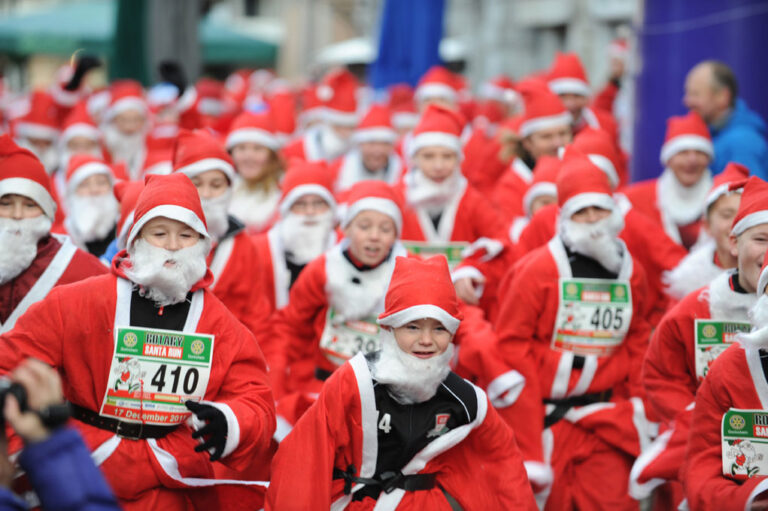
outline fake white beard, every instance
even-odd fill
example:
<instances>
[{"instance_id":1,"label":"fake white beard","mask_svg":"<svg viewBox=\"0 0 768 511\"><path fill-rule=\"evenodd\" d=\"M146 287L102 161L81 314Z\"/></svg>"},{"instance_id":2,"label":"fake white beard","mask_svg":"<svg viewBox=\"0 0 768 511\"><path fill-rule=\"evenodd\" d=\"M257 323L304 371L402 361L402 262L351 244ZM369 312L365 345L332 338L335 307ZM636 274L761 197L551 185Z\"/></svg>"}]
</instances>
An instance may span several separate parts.
<instances>
[{"instance_id":1,"label":"fake white beard","mask_svg":"<svg viewBox=\"0 0 768 511\"><path fill-rule=\"evenodd\" d=\"M124 162L130 165L134 164L134 159L143 152L145 143L145 133L142 131L136 134L128 136L119 131L113 124L110 123L103 127L104 141L112 157L115 162Z\"/></svg>"},{"instance_id":2,"label":"fake white beard","mask_svg":"<svg viewBox=\"0 0 768 511\"><path fill-rule=\"evenodd\" d=\"M208 231L212 238L218 241L225 235L229 227L229 218L228 213L232 195L231 186L225 193L218 197L210 199L201 199L201 203L205 217Z\"/></svg>"},{"instance_id":3,"label":"fake white beard","mask_svg":"<svg viewBox=\"0 0 768 511\"><path fill-rule=\"evenodd\" d=\"M670 168L666 168L660 177L657 185L659 205L673 222L677 225L687 225L699 219L703 213L707 196L712 185L711 172L707 169L698 182L692 186L688 187L681 185Z\"/></svg>"},{"instance_id":4,"label":"fake white beard","mask_svg":"<svg viewBox=\"0 0 768 511\"><path fill-rule=\"evenodd\" d=\"M749 312L749 318L753 327L751 332L738 334L737 339L744 344L762 348L768 348L768 297L763 293Z\"/></svg>"},{"instance_id":5,"label":"fake white beard","mask_svg":"<svg viewBox=\"0 0 768 511\"><path fill-rule=\"evenodd\" d=\"M51 231L52 221L43 214L37 217L19 220L7 218L0 218L0 247L4 247L0 252L0 285L10 281L19 275L30 266L37 254L37 242Z\"/></svg>"},{"instance_id":6,"label":"fake white beard","mask_svg":"<svg viewBox=\"0 0 768 511\"><path fill-rule=\"evenodd\" d=\"M325 213L309 216L289 213L279 222L279 234L288 257L294 264L305 264L320 256L327 249L329 235L333 227L333 212L329 210Z\"/></svg>"},{"instance_id":7,"label":"fake white beard","mask_svg":"<svg viewBox=\"0 0 768 511\"><path fill-rule=\"evenodd\" d=\"M342 155L350 149L351 145L350 141L340 137L332 127L326 124L322 124L318 129L320 130L320 142L325 158L330 161L337 158Z\"/></svg>"},{"instance_id":8,"label":"fake white beard","mask_svg":"<svg viewBox=\"0 0 768 511\"><path fill-rule=\"evenodd\" d=\"M446 205L456 194L460 189L460 175L458 169L442 182L438 183L428 178L418 169L414 168L409 173L406 183L406 197L407 201L412 207L421 208L426 208L428 212L432 212L436 213L442 211Z\"/></svg>"},{"instance_id":9,"label":"fake white beard","mask_svg":"<svg viewBox=\"0 0 768 511\"><path fill-rule=\"evenodd\" d=\"M51 144L49 148L43 151L39 151L35 146L23 138L18 141L20 146L29 150L38 158L43 165L47 174L50 176L59 166L59 155L55 144Z\"/></svg>"},{"instance_id":10,"label":"fake white beard","mask_svg":"<svg viewBox=\"0 0 768 511\"><path fill-rule=\"evenodd\" d=\"M560 235L565 245L572 251L591 258L597 261L604 267L614 273L618 273L621 267L624 255L622 247L617 238L619 232L623 229L624 223L623 217L616 207L609 216L595 223L581 223L575 222L568 218L560 218Z\"/></svg>"},{"instance_id":11,"label":"fake white beard","mask_svg":"<svg viewBox=\"0 0 768 511\"><path fill-rule=\"evenodd\" d=\"M455 348L452 341L442 354L436 355L428 359L422 359L404 352L398 345L392 330L381 328L379 334L382 347L378 359L371 364L371 372L374 379L378 382L387 386L389 392L395 400L402 404L409 404L425 402L435 395L439 386L443 382L450 372L450 362L453 356Z\"/></svg>"},{"instance_id":12,"label":"fake white beard","mask_svg":"<svg viewBox=\"0 0 768 511\"><path fill-rule=\"evenodd\" d=\"M169 251L153 245L142 239L137 239L129 250L131 266L125 268L125 274L133 283L140 286L140 294L154 302L159 306L166 306L182 302L194 284L204 277L207 269L206 256L210 248L210 243L206 240L202 240L192 246L175 251ZM174 261L175 265L171 267L164 266L167 261Z\"/></svg>"},{"instance_id":13,"label":"fake white beard","mask_svg":"<svg viewBox=\"0 0 768 511\"><path fill-rule=\"evenodd\" d=\"M119 204L111 192L97 196L79 196L73 193L69 197L67 203L68 215L66 221L66 225L75 241L84 243L104 239L116 225L120 212Z\"/></svg>"}]
</instances>

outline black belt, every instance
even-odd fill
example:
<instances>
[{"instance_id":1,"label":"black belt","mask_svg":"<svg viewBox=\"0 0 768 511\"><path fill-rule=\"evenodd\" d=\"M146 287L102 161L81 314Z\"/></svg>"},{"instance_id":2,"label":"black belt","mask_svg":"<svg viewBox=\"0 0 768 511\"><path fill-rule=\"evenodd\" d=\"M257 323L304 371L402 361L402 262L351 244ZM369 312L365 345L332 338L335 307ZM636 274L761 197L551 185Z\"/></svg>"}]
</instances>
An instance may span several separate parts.
<instances>
[{"instance_id":1,"label":"black belt","mask_svg":"<svg viewBox=\"0 0 768 511\"><path fill-rule=\"evenodd\" d=\"M333 479L344 479L345 483L344 488L344 493L348 496L351 492L353 483L360 483L364 485L379 488L386 493L390 493L397 488L407 491L413 491L428 490L436 487L436 474L432 473L423 474L405 475L401 472L390 471L382 473L378 478L364 478L355 476L356 471L354 465L350 465L345 472L337 468L333 468Z\"/></svg>"},{"instance_id":2,"label":"black belt","mask_svg":"<svg viewBox=\"0 0 768 511\"><path fill-rule=\"evenodd\" d=\"M321 381L326 381L332 374L332 372L318 367L316 367L315 370L315 378Z\"/></svg>"},{"instance_id":3,"label":"black belt","mask_svg":"<svg viewBox=\"0 0 768 511\"><path fill-rule=\"evenodd\" d=\"M546 428L550 427L556 423L564 417L570 408L589 405L600 402L609 402L612 396L612 389L597 393L587 394L560 399L543 399L544 404L551 404L555 405L555 409L545 417L544 426Z\"/></svg>"},{"instance_id":4,"label":"black belt","mask_svg":"<svg viewBox=\"0 0 768 511\"><path fill-rule=\"evenodd\" d=\"M71 409L72 417L86 424L105 430L112 432L123 438L137 440L151 438L160 438L164 437L175 430L177 426L148 425L141 423L137 423L122 421L113 418L105 417L89 409L70 403Z\"/></svg>"}]
</instances>

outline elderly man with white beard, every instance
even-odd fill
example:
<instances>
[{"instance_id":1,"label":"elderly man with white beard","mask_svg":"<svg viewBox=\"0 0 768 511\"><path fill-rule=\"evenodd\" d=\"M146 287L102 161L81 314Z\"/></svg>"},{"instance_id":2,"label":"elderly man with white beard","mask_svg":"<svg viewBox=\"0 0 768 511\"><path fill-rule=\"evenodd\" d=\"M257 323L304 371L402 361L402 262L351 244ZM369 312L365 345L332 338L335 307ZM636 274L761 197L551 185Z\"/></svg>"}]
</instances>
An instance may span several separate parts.
<instances>
[{"instance_id":1,"label":"elderly man with white beard","mask_svg":"<svg viewBox=\"0 0 768 511\"><path fill-rule=\"evenodd\" d=\"M56 368L63 375L65 397L71 404L73 418L124 509L187 510L206 497L212 509L230 509L227 497L240 494L226 488L218 492L219 485L235 483L216 479L215 460L237 471L259 462L269 464L269 442L275 427L273 399L267 379L265 361L253 336L207 288L213 279L205 260L211 244L197 190L186 175L151 176L139 197L124 250L114 259L111 273L56 289L19 319L14 330L0 336L0 371L8 372L26 357L34 357Z\"/></svg>"},{"instance_id":2,"label":"elderly man with white beard","mask_svg":"<svg viewBox=\"0 0 768 511\"><path fill-rule=\"evenodd\" d=\"M706 511L725 509L765 510L768 506L768 451L764 440L768 415L768 297L765 292L768 287L768 256L762 263L755 292L757 301L750 311L751 332L738 334L735 341L714 361L698 390L694 401L687 449L681 476L689 509ZM753 176L748 184L759 181L762 205L768 200L768 184ZM756 219L765 221L764 209Z\"/></svg>"},{"instance_id":3,"label":"elderly man with white beard","mask_svg":"<svg viewBox=\"0 0 768 511\"><path fill-rule=\"evenodd\" d=\"M56 206L52 193L50 180L39 160L30 152L17 146L7 134L0 138L0 333L12 329L20 316L34 303L44 298L54 286L71 283L93 276L105 273L106 269L93 257L76 247L68 238L51 234L50 230L53 222Z\"/></svg>"},{"instance_id":4,"label":"elderly man with white beard","mask_svg":"<svg viewBox=\"0 0 768 511\"><path fill-rule=\"evenodd\" d=\"M230 310L244 324L250 329L261 343L269 336L265 327L270 312L256 268L258 261L255 247L243 224L229 214L235 171L232 160L219 142L206 132L182 130L178 135L173 156L173 172L187 175L196 187L201 201L213 247L208 257L208 264L213 275L213 281L209 288Z\"/></svg>"},{"instance_id":5,"label":"elderly man with white beard","mask_svg":"<svg viewBox=\"0 0 768 511\"><path fill-rule=\"evenodd\" d=\"M65 195L64 199L67 209L67 215L64 225L71 239L81 248L98 257L102 256L116 235L116 227L120 212L119 204L113 193L114 178L111 169L101 158L87 155L77 155L71 158L66 173Z\"/></svg>"},{"instance_id":6,"label":"elderly man with white beard","mask_svg":"<svg viewBox=\"0 0 768 511\"><path fill-rule=\"evenodd\" d=\"M640 369L649 333L646 317L649 305L644 271L617 236L623 226L623 217L614 199L607 175L583 155L574 154L565 159L556 182L560 214L558 234L547 244L527 254L510 271L510 285L503 291L496 329L507 363L525 377L527 383L507 417L519 438L529 477L544 509L636 509L637 504L626 492L631 465L650 433L644 414Z\"/></svg>"}]
</instances>

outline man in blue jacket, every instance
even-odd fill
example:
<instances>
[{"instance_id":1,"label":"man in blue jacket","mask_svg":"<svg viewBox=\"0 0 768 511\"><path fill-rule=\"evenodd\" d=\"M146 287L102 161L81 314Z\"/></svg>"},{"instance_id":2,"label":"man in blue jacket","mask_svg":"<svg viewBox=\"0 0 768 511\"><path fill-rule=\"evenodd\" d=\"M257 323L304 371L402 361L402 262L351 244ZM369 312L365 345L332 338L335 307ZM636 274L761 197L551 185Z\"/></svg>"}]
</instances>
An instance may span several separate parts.
<instances>
[{"instance_id":1,"label":"man in blue jacket","mask_svg":"<svg viewBox=\"0 0 768 511\"><path fill-rule=\"evenodd\" d=\"M696 65L686 77L684 103L689 109L698 112L708 125L713 139L715 157L710 167L715 174L721 171L729 161L741 163L750 169L752 174L768 180L768 143L766 143L766 123L757 113L749 109L745 102L738 97L738 83L731 69L724 63L708 59Z\"/></svg>"}]
</instances>

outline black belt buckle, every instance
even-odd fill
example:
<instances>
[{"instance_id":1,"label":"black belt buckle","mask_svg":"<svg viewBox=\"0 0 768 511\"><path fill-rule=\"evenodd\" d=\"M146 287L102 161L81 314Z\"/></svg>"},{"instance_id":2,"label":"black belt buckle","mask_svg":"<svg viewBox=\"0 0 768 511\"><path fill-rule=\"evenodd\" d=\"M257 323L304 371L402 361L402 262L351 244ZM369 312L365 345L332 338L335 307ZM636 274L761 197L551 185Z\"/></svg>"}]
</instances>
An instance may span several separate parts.
<instances>
[{"instance_id":1,"label":"black belt buckle","mask_svg":"<svg viewBox=\"0 0 768 511\"><path fill-rule=\"evenodd\" d=\"M116 435L122 438L130 440L140 440L142 439L144 423L130 423L122 421L118 421L115 431ZM130 426L135 426L138 425L138 431L136 434L124 433L121 432L121 426L130 429Z\"/></svg>"},{"instance_id":2,"label":"black belt buckle","mask_svg":"<svg viewBox=\"0 0 768 511\"><path fill-rule=\"evenodd\" d=\"M389 471L381 474L380 478L382 486L383 491L388 494L397 488L403 476L402 472L397 472Z\"/></svg>"}]
</instances>

